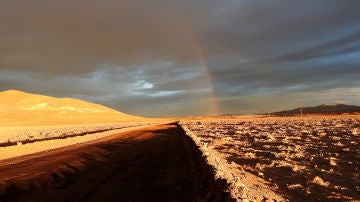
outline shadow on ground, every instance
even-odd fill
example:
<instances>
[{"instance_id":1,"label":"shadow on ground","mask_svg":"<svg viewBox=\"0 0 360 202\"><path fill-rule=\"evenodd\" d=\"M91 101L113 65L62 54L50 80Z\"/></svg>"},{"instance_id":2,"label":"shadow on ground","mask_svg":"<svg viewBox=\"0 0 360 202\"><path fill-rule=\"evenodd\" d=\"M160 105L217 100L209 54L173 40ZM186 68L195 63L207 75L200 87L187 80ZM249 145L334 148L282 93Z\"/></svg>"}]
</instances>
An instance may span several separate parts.
<instances>
[{"instance_id":1,"label":"shadow on ground","mask_svg":"<svg viewBox=\"0 0 360 202\"><path fill-rule=\"evenodd\" d=\"M113 136L91 144L73 146L35 155L23 161L18 158L0 164L0 201L233 201L226 191L227 181L215 180L212 167L207 164L202 154L190 138L183 134L182 130L175 124L162 125L150 127L146 130L140 130Z\"/></svg>"}]
</instances>

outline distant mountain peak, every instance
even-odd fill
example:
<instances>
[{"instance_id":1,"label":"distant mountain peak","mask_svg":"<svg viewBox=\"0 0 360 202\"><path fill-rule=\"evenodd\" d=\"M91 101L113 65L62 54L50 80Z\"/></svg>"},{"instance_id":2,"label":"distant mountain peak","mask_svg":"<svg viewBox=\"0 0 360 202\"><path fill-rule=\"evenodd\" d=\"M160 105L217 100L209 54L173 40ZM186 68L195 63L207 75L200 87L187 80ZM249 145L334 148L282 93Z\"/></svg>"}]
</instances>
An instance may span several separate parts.
<instances>
[{"instance_id":1,"label":"distant mountain peak","mask_svg":"<svg viewBox=\"0 0 360 202\"><path fill-rule=\"evenodd\" d=\"M313 107L302 107L290 110L286 110L272 113L274 115L292 115L299 114L300 109L301 109L303 114L337 114L350 113L348 114L355 113L360 113L360 106L341 104L332 105L328 104L321 104L321 105Z\"/></svg>"},{"instance_id":2,"label":"distant mountain peak","mask_svg":"<svg viewBox=\"0 0 360 202\"><path fill-rule=\"evenodd\" d=\"M326 104L322 104L318 106L321 107L329 107L334 105Z\"/></svg>"}]
</instances>

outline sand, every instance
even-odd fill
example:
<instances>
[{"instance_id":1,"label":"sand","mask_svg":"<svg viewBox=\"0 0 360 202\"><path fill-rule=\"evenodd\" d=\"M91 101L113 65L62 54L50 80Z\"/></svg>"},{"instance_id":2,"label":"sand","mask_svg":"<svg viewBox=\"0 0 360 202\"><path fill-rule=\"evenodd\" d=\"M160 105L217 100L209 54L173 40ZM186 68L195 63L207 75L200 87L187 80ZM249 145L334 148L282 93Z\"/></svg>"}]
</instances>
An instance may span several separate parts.
<instances>
[{"instance_id":1,"label":"sand","mask_svg":"<svg viewBox=\"0 0 360 202\"><path fill-rule=\"evenodd\" d=\"M127 114L115 110L101 105L80 100L71 98L58 98L34 94L13 90L0 92L0 127L15 126L34 126L65 125L106 123L135 122L149 121L148 119Z\"/></svg>"}]
</instances>

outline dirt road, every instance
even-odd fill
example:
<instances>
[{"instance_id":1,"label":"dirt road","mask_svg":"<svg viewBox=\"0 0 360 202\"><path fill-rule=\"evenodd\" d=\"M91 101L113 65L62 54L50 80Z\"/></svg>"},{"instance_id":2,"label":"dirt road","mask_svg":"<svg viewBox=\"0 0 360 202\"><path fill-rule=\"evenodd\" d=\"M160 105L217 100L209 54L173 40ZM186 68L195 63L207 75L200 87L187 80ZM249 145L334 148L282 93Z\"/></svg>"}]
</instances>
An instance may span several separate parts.
<instances>
[{"instance_id":1,"label":"dirt road","mask_svg":"<svg viewBox=\"0 0 360 202\"><path fill-rule=\"evenodd\" d=\"M225 182L219 180L215 181L212 169L206 163L200 152L190 138L183 134L182 130L175 124L164 124L166 125L151 126L144 129L126 132L84 144L76 145L50 151L12 159L0 161L0 201L231 201L228 194L224 191L226 186Z\"/></svg>"}]
</instances>

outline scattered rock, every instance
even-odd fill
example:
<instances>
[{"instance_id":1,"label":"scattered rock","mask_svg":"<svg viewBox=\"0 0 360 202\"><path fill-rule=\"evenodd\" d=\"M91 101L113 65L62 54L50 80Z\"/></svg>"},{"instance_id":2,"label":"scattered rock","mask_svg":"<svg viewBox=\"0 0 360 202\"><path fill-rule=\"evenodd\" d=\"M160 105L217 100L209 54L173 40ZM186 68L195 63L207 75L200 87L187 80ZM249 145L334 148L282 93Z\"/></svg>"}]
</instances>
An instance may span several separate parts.
<instances>
[{"instance_id":1,"label":"scattered rock","mask_svg":"<svg viewBox=\"0 0 360 202\"><path fill-rule=\"evenodd\" d=\"M235 184L236 187L239 187L245 190L249 190L249 188L244 184L240 181L237 181Z\"/></svg>"},{"instance_id":2,"label":"scattered rock","mask_svg":"<svg viewBox=\"0 0 360 202\"><path fill-rule=\"evenodd\" d=\"M271 141L273 141L277 139L271 135L268 135L268 139Z\"/></svg>"},{"instance_id":3,"label":"scattered rock","mask_svg":"<svg viewBox=\"0 0 360 202\"><path fill-rule=\"evenodd\" d=\"M249 153L245 153L245 157L250 158L256 158L256 155L254 153L248 152Z\"/></svg>"},{"instance_id":4,"label":"scattered rock","mask_svg":"<svg viewBox=\"0 0 360 202\"><path fill-rule=\"evenodd\" d=\"M330 157L329 159L329 163L331 166L335 166L338 164L335 162L336 158L332 157Z\"/></svg>"},{"instance_id":5,"label":"scattered rock","mask_svg":"<svg viewBox=\"0 0 360 202\"><path fill-rule=\"evenodd\" d=\"M293 165L292 168L293 171L296 172L300 170L300 166L296 165Z\"/></svg>"},{"instance_id":6,"label":"scattered rock","mask_svg":"<svg viewBox=\"0 0 360 202\"><path fill-rule=\"evenodd\" d=\"M288 185L287 188L290 189L295 189L302 188L302 185L300 184L290 184L292 185Z\"/></svg>"},{"instance_id":7,"label":"scattered rock","mask_svg":"<svg viewBox=\"0 0 360 202\"><path fill-rule=\"evenodd\" d=\"M322 181L324 180L318 176L315 176L312 181L312 183L317 184L323 186L328 186L329 184L329 182Z\"/></svg>"}]
</instances>

